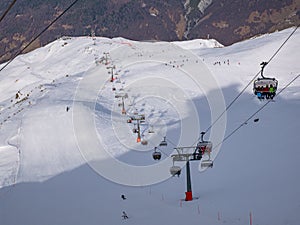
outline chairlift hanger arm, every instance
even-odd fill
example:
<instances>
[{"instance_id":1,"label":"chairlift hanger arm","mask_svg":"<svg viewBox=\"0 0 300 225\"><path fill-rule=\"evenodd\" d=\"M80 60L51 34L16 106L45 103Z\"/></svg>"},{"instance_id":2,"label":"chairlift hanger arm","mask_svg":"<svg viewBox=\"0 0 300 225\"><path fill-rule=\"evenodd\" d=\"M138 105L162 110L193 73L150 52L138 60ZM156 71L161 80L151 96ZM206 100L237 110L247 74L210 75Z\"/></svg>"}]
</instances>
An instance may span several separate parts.
<instances>
[{"instance_id":1,"label":"chairlift hanger arm","mask_svg":"<svg viewBox=\"0 0 300 225\"><path fill-rule=\"evenodd\" d=\"M201 131L203 132L199 133L201 134L201 140L203 143L204 139L203 141L203 136L204 136L206 132Z\"/></svg>"},{"instance_id":2,"label":"chairlift hanger arm","mask_svg":"<svg viewBox=\"0 0 300 225\"><path fill-rule=\"evenodd\" d=\"M259 65L262 65L261 72L261 77L264 78L265 78L263 74L263 71L265 67L268 63L269 62L263 62Z\"/></svg>"}]
</instances>

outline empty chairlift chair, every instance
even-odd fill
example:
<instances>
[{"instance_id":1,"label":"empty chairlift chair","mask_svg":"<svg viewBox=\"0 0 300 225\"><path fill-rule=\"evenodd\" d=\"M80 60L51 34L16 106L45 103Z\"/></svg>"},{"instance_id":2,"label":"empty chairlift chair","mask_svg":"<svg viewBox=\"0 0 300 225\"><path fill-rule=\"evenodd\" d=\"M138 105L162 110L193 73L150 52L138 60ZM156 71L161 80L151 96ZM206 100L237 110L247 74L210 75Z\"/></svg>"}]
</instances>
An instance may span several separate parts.
<instances>
[{"instance_id":1,"label":"empty chairlift chair","mask_svg":"<svg viewBox=\"0 0 300 225\"><path fill-rule=\"evenodd\" d=\"M151 133L149 134L154 133L154 131L153 126L149 126L151 127L149 128L148 133Z\"/></svg>"},{"instance_id":2,"label":"empty chairlift chair","mask_svg":"<svg viewBox=\"0 0 300 225\"><path fill-rule=\"evenodd\" d=\"M170 172L172 176L178 175L179 176L181 172L181 167L179 166L174 166L174 165L170 168Z\"/></svg>"},{"instance_id":3,"label":"empty chairlift chair","mask_svg":"<svg viewBox=\"0 0 300 225\"><path fill-rule=\"evenodd\" d=\"M159 145L160 146L167 146L166 136L165 138L164 136L164 138Z\"/></svg>"},{"instance_id":4,"label":"empty chairlift chair","mask_svg":"<svg viewBox=\"0 0 300 225\"><path fill-rule=\"evenodd\" d=\"M142 139L141 144L144 145L148 145L148 143L147 139L145 139L144 135L142 135Z\"/></svg>"}]
</instances>

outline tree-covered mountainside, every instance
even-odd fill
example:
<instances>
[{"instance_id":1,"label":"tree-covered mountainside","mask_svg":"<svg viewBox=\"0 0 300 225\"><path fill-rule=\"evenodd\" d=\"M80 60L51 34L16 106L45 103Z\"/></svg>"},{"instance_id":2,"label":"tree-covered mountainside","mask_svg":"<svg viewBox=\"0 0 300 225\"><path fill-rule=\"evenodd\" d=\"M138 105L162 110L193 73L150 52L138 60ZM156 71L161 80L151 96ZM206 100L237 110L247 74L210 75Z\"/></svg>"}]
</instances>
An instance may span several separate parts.
<instances>
[{"instance_id":1,"label":"tree-covered mountainside","mask_svg":"<svg viewBox=\"0 0 300 225\"><path fill-rule=\"evenodd\" d=\"M95 34L96 36L115 37L120 36L135 40L158 40L169 41L202 38L215 38L223 44L227 45L261 34L279 30L299 24L299 12L300 0L162 0L94 0L87 1L79 0L76 4L28 48L27 52L62 36L79 36ZM73 0L50 0L46 1L40 0L32 0L28 1L18 0L0 23L0 62L6 61L28 43L73 2ZM0 16L4 13L12 1L8 0L1 0L0 5Z\"/></svg>"}]
</instances>

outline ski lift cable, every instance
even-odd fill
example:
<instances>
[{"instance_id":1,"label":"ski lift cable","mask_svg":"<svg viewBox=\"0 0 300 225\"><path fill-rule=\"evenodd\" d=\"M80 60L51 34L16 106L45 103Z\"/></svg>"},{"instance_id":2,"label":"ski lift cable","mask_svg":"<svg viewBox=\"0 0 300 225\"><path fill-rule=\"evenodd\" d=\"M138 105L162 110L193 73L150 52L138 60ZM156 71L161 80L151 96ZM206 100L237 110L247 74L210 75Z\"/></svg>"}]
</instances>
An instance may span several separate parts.
<instances>
[{"instance_id":1,"label":"ski lift cable","mask_svg":"<svg viewBox=\"0 0 300 225\"><path fill-rule=\"evenodd\" d=\"M16 2L16 0L13 0L6 10L0 18L0 23L4 18L11 9Z\"/></svg>"},{"instance_id":2,"label":"ski lift cable","mask_svg":"<svg viewBox=\"0 0 300 225\"><path fill-rule=\"evenodd\" d=\"M216 148L223 143L228 139L243 126L248 123L249 119L250 120L258 113L268 105L272 100L273 99L270 99L255 112L244 122L241 124L229 134L219 143L213 148ZM276 96L280 95L285 89L291 85L294 81L300 77L300 74L297 75L297 76L293 78L290 82L281 89Z\"/></svg>"},{"instance_id":3,"label":"ski lift cable","mask_svg":"<svg viewBox=\"0 0 300 225\"><path fill-rule=\"evenodd\" d=\"M59 15L48 25L35 37L17 53L0 69L0 72L10 64L15 58L21 54L35 41L45 32L59 19L69 10L80 0L75 0Z\"/></svg>"},{"instance_id":4,"label":"ski lift cable","mask_svg":"<svg viewBox=\"0 0 300 225\"><path fill-rule=\"evenodd\" d=\"M225 109L217 118L205 131L206 134L219 120L224 114L224 113L228 111L228 110L235 102L244 92L253 82L260 74L261 71L259 71L249 82L243 89L231 102ZM282 48L287 42L294 34L300 25L300 24L295 27L295 28L291 33L285 40L272 56L270 58L267 62L267 66L279 52ZM198 140L199 142L199 139Z\"/></svg>"},{"instance_id":5,"label":"ski lift cable","mask_svg":"<svg viewBox=\"0 0 300 225\"><path fill-rule=\"evenodd\" d=\"M154 147L158 150L160 150L158 151L164 154L164 155L168 157L170 155L166 153L160 148L159 147L159 146ZM149 138L148 142L150 142L150 144L154 144Z\"/></svg>"},{"instance_id":6,"label":"ski lift cable","mask_svg":"<svg viewBox=\"0 0 300 225\"><path fill-rule=\"evenodd\" d=\"M165 136L164 135L165 140L169 143L175 147L178 145L174 143L169 139ZM156 146L156 148L166 156L170 156L162 150L159 146ZM157 134L163 135L160 131L156 131ZM148 142L153 143L151 144L155 144L149 139L148 138ZM149 124L150 124L146 118L145 121Z\"/></svg>"},{"instance_id":7,"label":"ski lift cable","mask_svg":"<svg viewBox=\"0 0 300 225\"><path fill-rule=\"evenodd\" d=\"M175 147L178 145L176 144L169 139L168 140L167 136L164 136L166 141L168 142ZM150 124L150 123L146 117L145 122L149 124ZM157 131L155 132L161 135L164 135L159 131Z\"/></svg>"},{"instance_id":8,"label":"ski lift cable","mask_svg":"<svg viewBox=\"0 0 300 225\"><path fill-rule=\"evenodd\" d=\"M178 145L175 144L169 139L165 136L164 135L165 140L172 145L176 147ZM167 154L158 146L155 147L160 151L166 156L168 156L168 154ZM157 134L162 135L162 133L160 131L156 131ZM149 143L155 144L149 139L148 138L148 142L151 142ZM144 120L147 121L147 120L148 119Z\"/></svg>"}]
</instances>

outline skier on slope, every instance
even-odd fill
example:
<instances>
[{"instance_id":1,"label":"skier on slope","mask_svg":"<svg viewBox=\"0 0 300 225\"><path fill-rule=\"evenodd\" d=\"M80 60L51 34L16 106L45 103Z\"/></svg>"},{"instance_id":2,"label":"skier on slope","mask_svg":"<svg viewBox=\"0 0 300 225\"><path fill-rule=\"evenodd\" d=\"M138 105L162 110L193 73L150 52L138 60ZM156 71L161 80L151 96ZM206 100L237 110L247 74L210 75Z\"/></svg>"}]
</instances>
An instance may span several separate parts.
<instances>
[{"instance_id":1,"label":"skier on slope","mask_svg":"<svg viewBox=\"0 0 300 225\"><path fill-rule=\"evenodd\" d=\"M124 219L128 219L128 217L125 211L123 211L122 214L122 218Z\"/></svg>"}]
</instances>

